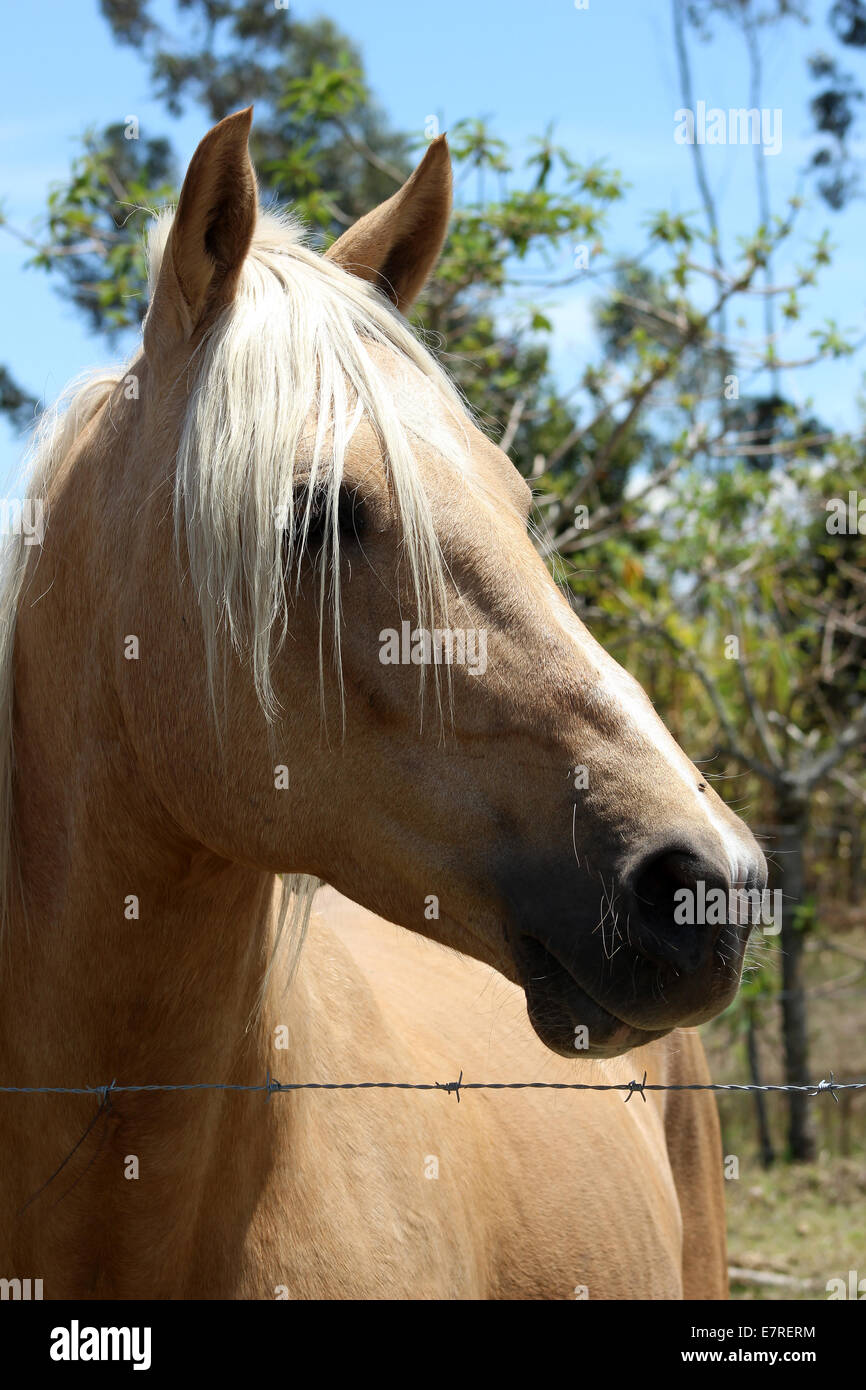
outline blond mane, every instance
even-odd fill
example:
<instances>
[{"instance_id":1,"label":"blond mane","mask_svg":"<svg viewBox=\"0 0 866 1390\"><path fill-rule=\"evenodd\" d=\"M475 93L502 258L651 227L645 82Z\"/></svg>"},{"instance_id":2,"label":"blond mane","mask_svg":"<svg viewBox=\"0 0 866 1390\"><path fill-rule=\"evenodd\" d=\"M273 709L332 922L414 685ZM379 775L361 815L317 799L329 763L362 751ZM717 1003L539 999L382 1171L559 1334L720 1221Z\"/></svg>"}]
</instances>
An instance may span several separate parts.
<instances>
[{"instance_id":1,"label":"blond mane","mask_svg":"<svg viewBox=\"0 0 866 1390\"><path fill-rule=\"evenodd\" d=\"M13 742L13 661L16 621L30 549L22 529L7 536L0 550L0 939L5 940L13 890L23 899L23 884L12 881L14 747ZM118 376L116 372L98 371L77 379L68 385L55 403L42 414L33 433L20 474L22 496L43 504L53 479L79 433L103 406L117 384Z\"/></svg>"}]
</instances>

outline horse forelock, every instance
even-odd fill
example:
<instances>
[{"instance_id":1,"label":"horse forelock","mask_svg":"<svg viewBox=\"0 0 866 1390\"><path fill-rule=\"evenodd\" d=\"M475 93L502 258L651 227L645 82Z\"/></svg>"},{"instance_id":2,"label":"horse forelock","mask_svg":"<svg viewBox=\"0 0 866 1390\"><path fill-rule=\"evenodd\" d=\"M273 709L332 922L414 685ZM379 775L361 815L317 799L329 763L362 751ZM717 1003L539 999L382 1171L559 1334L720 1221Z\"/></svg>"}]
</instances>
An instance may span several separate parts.
<instances>
[{"instance_id":1,"label":"horse forelock","mask_svg":"<svg viewBox=\"0 0 866 1390\"><path fill-rule=\"evenodd\" d=\"M185 539L191 574L203 613L210 685L213 692L218 633L225 629L236 648L249 656L260 704L270 720L280 709L272 681L272 661L285 640L291 590L296 585L314 488L327 520L321 559L321 589L330 595L330 615L335 674L342 690L340 663L341 622L338 505L349 446L362 420L368 422L381 448L421 625L429 627L446 606L443 564L428 498L417 467L413 439L423 436L450 465L467 472L466 408L449 378L405 321L375 288L310 249L291 215L263 211L232 303L213 326L194 355L175 472L175 519L179 541ZM151 232L148 280L155 285L170 233L171 217L163 214ZM320 687L324 695L324 641L319 642Z\"/></svg>"}]
</instances>

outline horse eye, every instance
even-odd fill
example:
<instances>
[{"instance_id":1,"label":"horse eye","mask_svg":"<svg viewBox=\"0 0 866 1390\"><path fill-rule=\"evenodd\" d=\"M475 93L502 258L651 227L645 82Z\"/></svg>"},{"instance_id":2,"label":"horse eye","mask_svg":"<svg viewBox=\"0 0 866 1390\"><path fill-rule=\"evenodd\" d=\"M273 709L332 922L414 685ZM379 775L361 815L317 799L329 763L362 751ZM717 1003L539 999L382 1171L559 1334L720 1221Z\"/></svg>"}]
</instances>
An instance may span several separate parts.
<instances>
[{"instance_id":1,"label":"horse eye","mask_svg":"<svg viewBox=\"0 0 866 1390\"><path fill-rule=\"evenodd\" d=\"M342 539L348 542L359 541L363 539L366 524L365 505L356 488L345 487L341 486L338 499L337 516L339 532Z\"/></svg>"},{"instance_id":2,"label":"horse eye","mask_svg":"<svg viewBox=\"0 0 866 1390\"><path fill-rule=\"evenodd\" d=\"M326 487L313 486L312 496L308 488L303 487L296 490L294 500L297 535L306 537L306 545L308 549L322 548L331 525L330 503ZM359 542L363 537L366 519L363 500L356 489L341 485L337 496L337 527L341 543Z\"/></svg>"}]
</instances>

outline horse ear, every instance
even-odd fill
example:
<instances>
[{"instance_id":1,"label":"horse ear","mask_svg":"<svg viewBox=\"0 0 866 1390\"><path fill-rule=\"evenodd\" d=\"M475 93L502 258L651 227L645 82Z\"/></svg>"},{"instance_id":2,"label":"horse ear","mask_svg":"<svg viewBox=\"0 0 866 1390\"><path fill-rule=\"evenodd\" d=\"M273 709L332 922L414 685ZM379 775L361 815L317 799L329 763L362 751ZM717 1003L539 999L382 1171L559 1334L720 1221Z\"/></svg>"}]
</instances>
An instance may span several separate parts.
<instances>
[{"instance_id":1,"label":"horse ear","mask_svg":"<svg viewBox=\"0 0 866 1390\"><path fill-rule=\"evenodd\" d=\"M144 331L145 351L152 345L162 349L191 337L204 321L226 306L233 298L239 274L251 242L258 213L257 185L247 146L252 118L252 106L223 119L207 133L194 153L185 178L167 242Z\"/></svg>"},{"instance_id":2,"label":"horse ear","mask_svg":"<svg viewBox=\"0 0 866 1390\"><path fill-rule=\"evenodd\" d=\"M326 252L326 256L351 273L376 285L403 313L412 304L424 286L438 258L446 235L452 200L452 181L450 155L444 134L432 141L422 161L398 192L347 230Z\"/></svg>"}]
</instances>

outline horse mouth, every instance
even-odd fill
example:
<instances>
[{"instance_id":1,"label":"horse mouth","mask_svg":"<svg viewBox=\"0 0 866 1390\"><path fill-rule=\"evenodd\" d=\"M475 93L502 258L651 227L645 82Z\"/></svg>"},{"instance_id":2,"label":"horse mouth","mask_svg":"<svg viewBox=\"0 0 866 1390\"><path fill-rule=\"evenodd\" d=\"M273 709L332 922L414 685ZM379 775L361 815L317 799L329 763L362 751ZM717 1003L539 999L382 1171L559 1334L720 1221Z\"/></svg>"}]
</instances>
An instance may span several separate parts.
<instances>
[{"instance_id":1,"label":"horse mouth","mask_svg":"<svg viewBox=\"0 0 866 1390\"><path fill-rule=\"evenodd\" d=\"M614 1057L662 1037L671 1031L671 1027L649 1030L631 1024L597 1001L559 960L537 940L523 935L521 940L520 969L530 1022L539 1039L553 1052L569 1058L591 1057L595 1058Z\"/></svg>"}]
</instances>

